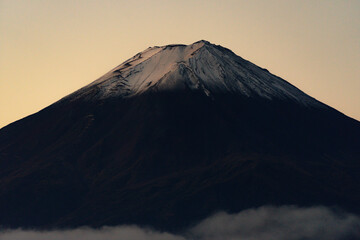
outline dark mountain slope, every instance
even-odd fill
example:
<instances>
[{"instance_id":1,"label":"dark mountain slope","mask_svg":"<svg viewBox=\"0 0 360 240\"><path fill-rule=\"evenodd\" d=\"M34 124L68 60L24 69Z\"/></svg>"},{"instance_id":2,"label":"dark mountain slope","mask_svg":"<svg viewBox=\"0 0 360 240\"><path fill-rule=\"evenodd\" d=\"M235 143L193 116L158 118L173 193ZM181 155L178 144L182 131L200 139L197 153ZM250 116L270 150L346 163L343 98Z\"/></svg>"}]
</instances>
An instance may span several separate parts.
<instances>
[{"instance_id":1,"label":"dark mountain slope","mask_svg":"<svg viewBox=\"0 0 360 240\"><path fill-rule=\"evenodd\" d=\"M82 89L37 113L7 126L0 131L0 225L15 227L73 227L83 225L97 226L133 223L153 226L160 229L177 230L189 225L219 210L234 212L251 207L272 204L323 205L340 207L359 214L360 188L360 123L314 100L306 100L304 104L296 98L280 97L267 98L260 95L247 95L231 92L216 91L199 73L195 75L203 81L203 87L194 88L189 84L178 87L184 81L191 80L190 71L180 67L160 79L159 83L139 94L129 96L123 94L125 87L120 88L121 94L103 98L104 87L97 85ZM163 88L176 81L176 88ZM220 48L207 44L207 48ZM225 68L225 74L233 71Z\"/></svg>"}]
</instances>

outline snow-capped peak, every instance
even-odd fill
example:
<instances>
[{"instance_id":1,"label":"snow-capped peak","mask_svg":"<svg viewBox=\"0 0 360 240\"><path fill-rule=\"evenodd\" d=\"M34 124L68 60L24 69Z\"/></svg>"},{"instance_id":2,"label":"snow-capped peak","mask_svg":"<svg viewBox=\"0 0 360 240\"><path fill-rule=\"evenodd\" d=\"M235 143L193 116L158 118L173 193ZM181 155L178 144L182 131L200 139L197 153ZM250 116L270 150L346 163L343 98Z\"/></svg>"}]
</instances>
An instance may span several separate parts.
<instances>
[{"instance_id":1,"label":"snow-capped peak","mask_svg":"<svg viewBox=\"0 0 360 240\"><path fill-rule=\"evenodd\" d=\"M189 45L175 44L171 45L150 47L129 59L100 78L71 95L77 98L82 96L86 97L88 92L97 89L96 98L123 97L130 97L138 95L148 91L176 91L186 89L201 91L208 96L219 94L240 94L249 97L254 96L269 99L288 99L299 102L304 105L311 105L322 106L322 104L304 93L284 80L270 73L265 69L259 67L243 59L227 49L204 40L202 40Z\"/></svg>"}]
</instances>

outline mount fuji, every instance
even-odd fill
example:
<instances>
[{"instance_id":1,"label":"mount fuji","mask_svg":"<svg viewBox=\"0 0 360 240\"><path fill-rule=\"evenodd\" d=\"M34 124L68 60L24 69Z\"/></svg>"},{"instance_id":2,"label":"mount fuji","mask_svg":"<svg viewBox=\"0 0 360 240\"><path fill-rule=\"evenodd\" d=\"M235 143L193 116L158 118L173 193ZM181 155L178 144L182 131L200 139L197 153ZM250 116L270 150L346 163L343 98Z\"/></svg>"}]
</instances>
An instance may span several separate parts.
<instances>
[{"instance_id":1,"label":"mount fuji","mask_svg":"<svg viewBox=\"0 0 360 240\"><path fill-rule=\"evenodd\" d=\"M249 208L267 205L289 205L308 206L321 205L343 209L360 214L360 123L309 96L288 82L238 56L229 49L202 40L189 45L172 45L151 47L137 54L95 81L38 112L0 129L0 225L10 227L38 227L42 228L136 224L167 230L179 230L192 225L217 211L237 212Z\"/></svg>"}]
</instances>

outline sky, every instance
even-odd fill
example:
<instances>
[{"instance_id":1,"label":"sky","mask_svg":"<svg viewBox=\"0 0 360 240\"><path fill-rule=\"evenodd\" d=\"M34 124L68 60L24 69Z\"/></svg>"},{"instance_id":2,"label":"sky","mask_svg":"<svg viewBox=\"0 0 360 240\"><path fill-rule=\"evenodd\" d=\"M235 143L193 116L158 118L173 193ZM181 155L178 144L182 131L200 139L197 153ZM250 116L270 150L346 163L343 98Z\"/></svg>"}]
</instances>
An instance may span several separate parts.
<instances>
[{"instance_id":1,"label":"sky","mask_svg":"<svg viewBox=\"0 0 360 240\"><path fill-rule=\"evenodd\" d=\"M179 43L188 44L204 39L231 49L238 55L256 64L285 79L308 94L353 118L360 120L360 0L220 0L147 0L130 1L114 0L0 0L0 128L14 121L36 112L85 85L95 80L130 57L150 46Z\"/></svg>"}]
</instances>

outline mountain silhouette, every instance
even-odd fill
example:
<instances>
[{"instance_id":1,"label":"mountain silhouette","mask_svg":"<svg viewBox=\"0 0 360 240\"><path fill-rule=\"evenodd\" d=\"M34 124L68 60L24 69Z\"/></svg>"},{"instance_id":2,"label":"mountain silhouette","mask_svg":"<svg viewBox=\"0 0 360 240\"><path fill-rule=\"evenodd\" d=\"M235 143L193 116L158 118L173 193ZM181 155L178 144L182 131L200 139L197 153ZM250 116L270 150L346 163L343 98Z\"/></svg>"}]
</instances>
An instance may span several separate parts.
<instances>
[{"instance_id":1,"label":"mountain silhouette","mask_svg":"<svg viewBox=\"0 0 360 240\"><path fill-rule=\"evenodd\" d=\"M8 227L35 227L39 228L116 225L121 224L138 224L166 230L181 230L218 211L236 212L256 206L291 204L301 206L321 205L343 209L356 213L360 213L360 123L309 96L286 81L238 56L228 49L203 40L189 45L171 45L149 48L137 54L95 81L42 110L0 129L0 225Z\"/></svg>"}]
</instances>

